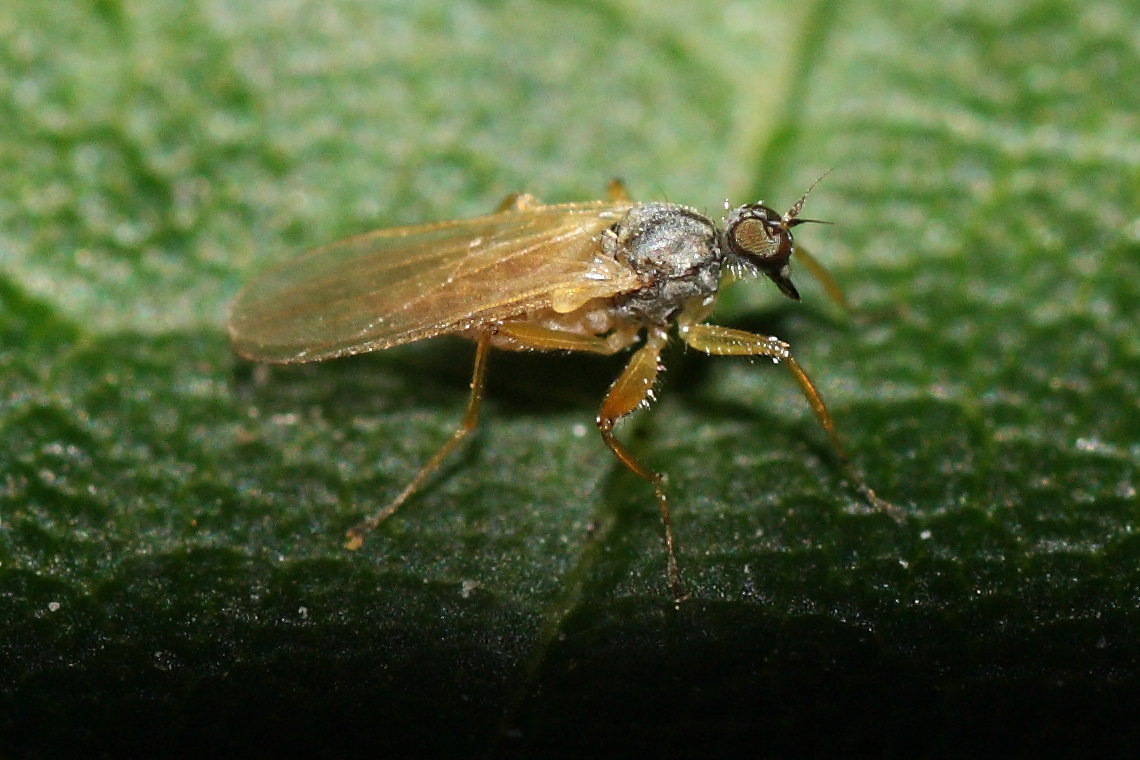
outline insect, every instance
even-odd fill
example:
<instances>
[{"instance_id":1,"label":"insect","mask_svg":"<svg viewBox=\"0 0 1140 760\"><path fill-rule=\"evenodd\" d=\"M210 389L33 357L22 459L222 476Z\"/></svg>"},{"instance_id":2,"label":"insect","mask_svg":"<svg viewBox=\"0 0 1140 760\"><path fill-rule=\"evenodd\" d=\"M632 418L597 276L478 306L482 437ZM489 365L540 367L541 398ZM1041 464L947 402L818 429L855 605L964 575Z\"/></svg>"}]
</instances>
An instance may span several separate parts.
<instances>
[{"instance_id":1,"label":"insect","mask_svg":"<svg viewBox=\"0 0 1140 760\"><path fill-rule=\"evenodd\" d=\"M843 298L829 275L807 252L794 246L792 228L815 220L798 217L813 186L783 215L760 202L729 210L721 227L691 207L665 202L634 203L616 180L606 201L544 205L525 193L508 196L495 213L471 219L380 230L323 246L259 276L238 295L230 315L229 332L235 351L248 359L276 363L312 362L387 348L444 334L460 334L477 343L469 398L460 425L392 501L348 532L347 548L358 549L367 534L400 508L476 426L490 349L572 351L609 355L636 345L632 357L603 400L595 422L605 444L620 463L652 486L663 526L668 582L677 602L684 598L669 506L661 474L644 465L613 435L616 422L653 398L663 350L672 331L688 346L713 355L764 356L786 367L805 396L856 490L872 505L892 513L893 507L878 497L852 465L819 392L781 339L704 323L723 284L745 276L765 276L793 301L801 298L790 278L790 260L795 253L837 301Z\"/></svg>"}]
</instances>

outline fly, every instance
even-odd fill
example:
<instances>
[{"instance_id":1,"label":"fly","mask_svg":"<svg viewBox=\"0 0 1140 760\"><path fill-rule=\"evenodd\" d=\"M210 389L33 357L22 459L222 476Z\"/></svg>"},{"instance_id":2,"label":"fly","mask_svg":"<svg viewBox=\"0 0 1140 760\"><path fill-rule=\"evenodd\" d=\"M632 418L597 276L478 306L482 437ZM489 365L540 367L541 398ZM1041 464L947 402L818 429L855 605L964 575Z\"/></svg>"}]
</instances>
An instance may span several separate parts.
<instances>
[{"instance_id":1,"label":"fly","mask_svg":"<svg viewBox=\"0 0 1140 760\"><path fill-rule=\"evenodd\" d=\"M842 305L842 294L819 263L793 242L792 228L814 220L799 217L811 187L784 215L759 202L729 210L721 227L691 207L665 202L634 203L615 181L607 201L544 205L525 193L508 196L495 213L471 219L380 230L323 246L259 276L238 295L228 323L234 350L249 360L278 363L312 362L383 349L444 334L461 334L477 343L468 404L459 426L390 503L347 532L347 548L358 549L367 534L398 510L476 426L490 349L572 351L609 355L636 346L630 360L605 396L595 422L604 443L625 467L652 485L664 531L668 583L677 602L685 597L677 562L671 515L661 474L643 465L614 435L615 423L652 399L662 351L673 331L688 346L712 355L765 356L787 368L802 391L857 492L870 504L893 515L896 508L878 497L852 465L818 390L781 339L705 323L721 286L740 277L766 276L789 299L801 299L789 276L793 252Z\"/></svg>"}]
</instances>

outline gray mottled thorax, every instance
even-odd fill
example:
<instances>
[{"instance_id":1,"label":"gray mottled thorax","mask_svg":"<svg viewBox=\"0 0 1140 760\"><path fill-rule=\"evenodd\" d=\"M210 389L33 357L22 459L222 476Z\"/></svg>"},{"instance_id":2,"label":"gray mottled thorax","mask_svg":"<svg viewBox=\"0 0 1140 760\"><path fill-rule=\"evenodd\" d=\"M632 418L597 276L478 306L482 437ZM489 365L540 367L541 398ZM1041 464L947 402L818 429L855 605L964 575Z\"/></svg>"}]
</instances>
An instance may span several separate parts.
<instances>
[{"instance_id":1,"label":"gray mottled thorax","mask_svg":"<svg viewBox=\"0 0 1140 760\"><path fill-rule=\"evenodd\" d=\"M643 283L642 288L617 297L615 305L623 319L643 324L666 325L686 303L696 298L706 298L716 294L719 285L723 258L719 230L711 220L690 207L667 203L647 203L634 206L614 229L614 235L602 238L605 251L635 271Z\"/></svg>"}]
</instances>

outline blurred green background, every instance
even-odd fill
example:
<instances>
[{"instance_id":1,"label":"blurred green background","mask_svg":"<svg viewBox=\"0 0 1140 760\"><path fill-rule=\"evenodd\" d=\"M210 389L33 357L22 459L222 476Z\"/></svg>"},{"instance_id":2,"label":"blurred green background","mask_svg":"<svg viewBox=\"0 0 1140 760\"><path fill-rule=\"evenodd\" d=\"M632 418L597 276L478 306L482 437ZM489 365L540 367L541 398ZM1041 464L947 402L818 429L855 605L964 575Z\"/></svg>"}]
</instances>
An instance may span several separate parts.
<instances>
[{"instance_id":1,"label":"blurred green background","mask_svg":"<svg viewBox=\"0 0 1140 760\"><path fill-rule=\"evenodd\" d=\"M0 31L0 756L218 754L582 756L595 753L956 755L1015 741L1019 754L1100 749L1124 755L1140 741L1133 701L1140 690L1140 330L1140 9L1132 2L969 2L730 3L296 0L165 2L8 0ZM845 316L801 273L802 305L784 301L768 283L737 284L722 297L714 321L784 337L819 385L860 470L910 517L902 526L867 510L852 493L794 383L770 364L671 352L660 402L618 432L649 465L668 472L682 570L694 599L675 611L665 583L659 523L649 488L615 464L593 431L593 413L623 359L494 354L480 435L357 554L341 549L343 530L394 495L461 417L472 347L450 338L315 366L258 369L231 356L224 328L228 302L257 269L301 250L370 228L480 214L517 189L557 202L601 197L606 180L622 176L636 197L690 203L718 217L725 198L787 206L830 167L804 213L835 222L797 235L832 269L859 313Z\"/></svg>"}]
</instances>

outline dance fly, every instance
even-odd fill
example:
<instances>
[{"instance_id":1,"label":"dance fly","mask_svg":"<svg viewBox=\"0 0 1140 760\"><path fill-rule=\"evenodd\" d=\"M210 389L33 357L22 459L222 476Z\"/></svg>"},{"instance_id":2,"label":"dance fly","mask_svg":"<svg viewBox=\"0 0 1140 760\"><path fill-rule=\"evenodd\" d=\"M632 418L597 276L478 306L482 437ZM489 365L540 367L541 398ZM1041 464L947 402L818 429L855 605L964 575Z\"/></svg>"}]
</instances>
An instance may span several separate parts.
<instances>
[{"instance_id":1,"label":"dance fly","mask_svg":"<svg viewBox=\"0 0 1140 760\"><path fill-rule=\"evenodd\" d=\"M760 202L730 209L720 225L691 207L667 202L634 203L616 181L606 201L543 205L527 194L508 195L495 213L471 219L383 229L323 246L263 274L241 291L232 309L228 330L236 352L250 360L278 363L314 362L392 347L445 334L461 334L477 343L467 408L456 431L386 506L347 532L347 548L358 549L367 534L396 512L476 426L490 349L572 351L609 355L634 346L632 357L603 400L595 422L605 445L623 465L652 486L663 526L668 582L677 602L685 597L678 567L671 516L661 474L644 465L614 435L615 423L651 399L661 364L660 355L672 333L688 346L713 355L765 356L788 368L820 423L856 490L871 504L890 513L895 509L877 496L851 464L818 390L781 339L705 323L721 287L738 278L765 276L789 299L801 298L789 275L793 255L820 279L828 293L842 303L841 292L817 261L794 243L792 229L811 220L799 216L811 188L783 215Z\"/></svg>"}]
</instances>

